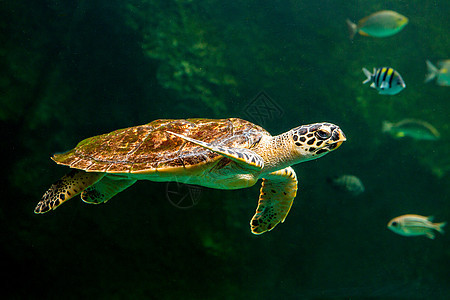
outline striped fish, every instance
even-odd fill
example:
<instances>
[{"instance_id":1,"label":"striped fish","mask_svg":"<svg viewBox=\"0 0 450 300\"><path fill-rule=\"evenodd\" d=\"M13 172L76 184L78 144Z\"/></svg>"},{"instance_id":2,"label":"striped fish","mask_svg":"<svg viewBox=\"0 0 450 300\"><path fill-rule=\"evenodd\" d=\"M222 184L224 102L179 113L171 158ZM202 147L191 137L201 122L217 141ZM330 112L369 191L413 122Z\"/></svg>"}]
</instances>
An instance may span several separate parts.
<instances>
[{"instance_id":1,"label":"striped fish","mask_svg":"<svg viewBox=\"0 0 450 300\"><path fill-rule=\"evenodd\" d=\"M410 214L400 216L393 219L389 222L387 227L394 232L401 235L406 236L417 236L424 235L431 239L435 239L435 230L443 234L444 232L443 228L446 224L446 222L438 223L432 223L433 217L427 217L418 215Z\"/></svg>"},{"instance_id":2,"label":"striped fish","mask_svg":"<svg viewBox=\"0 0 450 300\"><path fill-rule=\"evenodd\" d=\"M362 69L367 78L363 83L364 84L369 82L373 82L370 87L377 89L379 92L379 94L386 95L394 95L398 93L406 87L406 85L401 76L397 71L390 67L381 67L383 68L374 69L373 74L365 68Z\"/></svg>"}]
</instances>

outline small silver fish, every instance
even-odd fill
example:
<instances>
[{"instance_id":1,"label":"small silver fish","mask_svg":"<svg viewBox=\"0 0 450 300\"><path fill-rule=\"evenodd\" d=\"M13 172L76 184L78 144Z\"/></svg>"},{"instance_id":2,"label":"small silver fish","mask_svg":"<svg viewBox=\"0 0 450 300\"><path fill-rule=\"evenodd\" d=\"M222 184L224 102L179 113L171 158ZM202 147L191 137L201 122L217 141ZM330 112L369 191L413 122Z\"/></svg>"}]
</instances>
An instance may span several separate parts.
<instances>
[{"instance_id":1,"label":"small silver fish","mask_svg":"<svg viewBox=\"0 0 450 300\"><path fill-rule=\"evenodd\" d=\"M395 218L390 221L387 226L389 229L398 234L405 236L417 236L424 235L431 239L435 239L435 232L432 230L435 230L443 234L444 232L443 228L446 224L446 222L438 223L432 223L433 218L432 216L428 217L417 215L411 214L407 214Z\"/></svg>"},{"instance_id":2,"label":"small silver fish","mask_svg":"<svg viewBox=\"0 0 450 300\"><path fill-rule=\"evenodd\" d=\"M365 188L361 180L357 177L353 175L341 175L343 176L339 176L328 178L327 177L327 181L335 188L353 195L356 196L364 192Z\"/></svg>"},{"instance_id":3,"label":"small silver fish","mask_svg":"<svg viewBox=\"0 0 450 300\"><path fill-rule=\"evenodd\" d=\"M371 87L377 89L379 92L379 94L386 95L393 95L397 94L404 89L406 85L400 74L392 68L388 67L377 68L379 69L374 68L373 74L365 68L361 69L368 78L362 83L365 84L372 81Z\"/></svg>"},{"instance_id":4,"label":"small silver fish","mask_svg":"<svg viewBox=\"0 0 450 300\"><path fill-rule=\"evenodd\" d=\"M403 29L408 23L408 18L394 11L386 10L376 12L360 20L357 25L352 22L348 19L346 20L348 28L350 39L353 39L354 35L357 33L364 36L381 37L386 37L391 36L397 33Z\"/></svg>"},{"instance_id":5,"label":"small silver fish","mask_svg":"<svg viewBox=\"0 0 450 300\"><path fill-rule=\"evenodd\" d=\"M435 127L425 121L413 119L405 119L397 123L392 123L388 121L383 121L382 126L382 132L387 133L396 138L400 138L409 137L416 140L422 140L435 141L440 138L440 134Z\"/></svg>"},{"instance_id":6,"label":"small silver fish","mask_svg":"<svg viewBox=\"0 0 450 300\"><path fill-rule=\"evenodd\" d=\"M441 86L450 86L450 60L446 60L440 61L438 63L438 67L434 66L428 59L426 62L427 66L428 74L426 75L425 82L426 83L436 78L436 83Z\"/></svg>"}]
</instances>

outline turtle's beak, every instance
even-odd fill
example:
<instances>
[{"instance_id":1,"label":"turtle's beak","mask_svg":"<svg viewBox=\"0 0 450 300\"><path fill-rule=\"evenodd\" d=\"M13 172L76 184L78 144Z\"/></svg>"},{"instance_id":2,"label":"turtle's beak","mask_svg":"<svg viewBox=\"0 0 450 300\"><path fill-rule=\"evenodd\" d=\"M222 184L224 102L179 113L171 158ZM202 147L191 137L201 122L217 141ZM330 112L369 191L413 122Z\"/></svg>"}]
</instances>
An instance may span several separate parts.
<instances>
[{"instance_id":1,"label":"turtle's beak","mask_svg":"<svg viewBox=\"0 0 450 300\"><path fill-rule=\"evenodd\" d=\"M334 142L330 148L334 150L335 150L340 147L343 142L346 141L346 137L342 130L339 128L338 128L333 132L331 140Z\"/></svg>"}]
</instances>

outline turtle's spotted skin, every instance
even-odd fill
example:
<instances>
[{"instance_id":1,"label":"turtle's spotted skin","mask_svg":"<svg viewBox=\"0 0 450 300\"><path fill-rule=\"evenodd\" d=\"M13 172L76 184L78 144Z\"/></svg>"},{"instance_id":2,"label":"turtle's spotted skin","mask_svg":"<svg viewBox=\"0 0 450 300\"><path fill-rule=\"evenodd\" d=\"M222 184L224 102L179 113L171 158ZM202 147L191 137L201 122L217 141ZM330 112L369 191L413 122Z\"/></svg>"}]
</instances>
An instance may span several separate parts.
<instances>
[{"instance_id":1,"label":"turtle's spotted skin","mask_svg":"<svg viewBox=\"0 0 450 300\"><path fill-rule=\"evenodd\" d=\"M258 206L250 223L252 232L257 235L271 230L279 223L284 221L291 207L297 192L297 180L294 170L290 166L301 162L318 158L338 148L346 138L338 126L328 123L320 123L300 126L278 136L272 136L261 127L241 119L217 119L156 120L148 124L119 130L83 140L74 149L62 154L56 154L52 158L56 163L73 168L71 172L53 184L36 207L35 213L44 213L57 207L64 202L81 193L81 197L84 202L94 204L104 203L139 180L166 181L176 181L221 189L238 189L254 185L259 179L263 179Z\"/></svg>"},{"instance_id":2,"label":"turtle's spotted skin","mask_svg":"<svg viewBox=\"0 0 450 300\"><path fill-rule=\"evenodd\" d=\"M291 166L273 173L263 179L257 210L250 223L252 232L255 234L260 234L270 230L277 224L284 221L291 207L297 192L297 180L296 175Z\"/></svg>"},{"instance_id":3,"label":"turtle's spotted skin","mask_svg":"<svg viewBox=\"0 0 450 300\"><path fill-rule=\"evenodd\" d=\"M293 129L293 140L297 146L301 146L305 147L309 151L315 151L318 147L322 146L325 142L324 138L326 138L321 131L318 130L322 124L314 124L312 125L304 125L297 128ZM332 132L332 140L339 141L339 131L335 130L338 126L331 126ZM315 153L317 154L326 153L328 149L321 149Z\"/></svg>"},{"instance_id":4,"label":"turtle's spotted skin","mask_svg":"<svg viewBox=\"0 0 450 300\"><path fill-rule=\"evenodd\" d=\"M76 170L71 170L71 171L53 184L46 192L43 196L42 199L35 208L35 212L39 213L48 211L49 210L60 205L71 198L81 193L85 188L85 186L89 186L94 184L105 175L101 173L90 174Z\"/></svg>"}]
</instances>

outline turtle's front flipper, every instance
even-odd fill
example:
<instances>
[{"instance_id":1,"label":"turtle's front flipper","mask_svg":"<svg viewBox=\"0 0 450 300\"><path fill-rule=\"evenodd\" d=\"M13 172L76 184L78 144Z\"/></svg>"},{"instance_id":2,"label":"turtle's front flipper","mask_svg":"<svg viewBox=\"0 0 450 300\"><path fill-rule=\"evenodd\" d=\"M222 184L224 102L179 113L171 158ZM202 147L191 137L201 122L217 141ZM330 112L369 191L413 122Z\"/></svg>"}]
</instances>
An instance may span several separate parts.
<instances>
[{"instance_id":1,"label":"turtle's front flipper","mask_svg":"<svg viewBox=\"0 0 450 300\"><path fill-rule=\"evenodd\" d=\"M44 213L54 209L66 201L77 195L90 186L94 184L98 181L105 176L105 173L90 173L83 171L74 169L52 185L46 192L43 196L41 200L37 205L34 212L38 214Z\"/></svg>"},{"instance_id":2,"label":"turtle's front flipper","mask_svg":"<svg viewBox=\"0 0 450 300\"><path fill-rule=\"evenodd\" d=\"M83 191L81 195L81 199L85 202L91 204L98 204L106 202L114 196L129 187L136 182L136 180L128 179L115 179L110 176L106 176L99 181L93 185L87 188Z\"/></svg>"},{"instance_id":3,"label":"turtle's front flipper","mask_svg":"<svg viewBox=\"0 0 450 300\"><path fill-rule=\"evenodd\" d=\"M263 179L258 205L256 212L250 223L252 233L257 234L258 235L271 230L279 223L284 221L291 207L297 191L297 180L295 172L291 167L289 167L271 173Z\"/></svg>"},{"instance_id":4,"label":"turtle's front flipper","mask_svg":"<svg viewBox=\"0 0 450 300\"><path fill-rule=\"evenodd\" d=\"M179 137L185 140L205 148L210 150L221 155L230 159L240 164L244 164L251 169L259 170L263 169L264 165L264 161L261 156L260 156L253 151L248 149L240 148L235 148L224 146L217 146L194 139L188 137L180 134L169 131L166 131L169 133Z\"/></svg>"}]
</instances>

